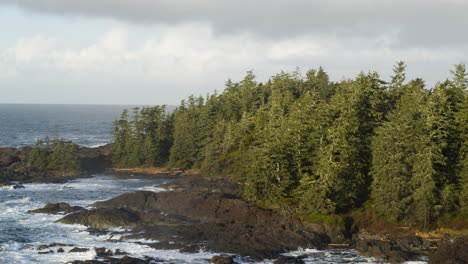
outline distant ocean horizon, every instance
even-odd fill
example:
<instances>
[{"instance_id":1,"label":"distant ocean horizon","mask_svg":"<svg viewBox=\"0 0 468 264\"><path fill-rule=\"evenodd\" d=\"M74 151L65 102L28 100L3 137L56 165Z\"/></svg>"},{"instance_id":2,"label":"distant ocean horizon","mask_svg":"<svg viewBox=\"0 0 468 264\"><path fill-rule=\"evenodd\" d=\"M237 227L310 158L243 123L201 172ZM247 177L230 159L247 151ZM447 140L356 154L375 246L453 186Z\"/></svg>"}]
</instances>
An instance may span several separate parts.
<instances>
[{"instance_id":1,"label":"distant ocean horizon","mask_svg":"<svg viewBox=\"0 0 468 264\"><path fill-rule=\"evenodd\" d=\"M104 145L112 142L113 122L120 117L121 112L125 109L130 109L136 107L142 107L137 105L101 105L61 104L10 104L0 103L0 147L12 147L17 148L29 146L33 146L38 138L53 137L57 132L59 137L67 140L71 140L81 146L88 147L95 147ZM168 110L174 110L172 105Z\"/></svg>"}]
</instances>

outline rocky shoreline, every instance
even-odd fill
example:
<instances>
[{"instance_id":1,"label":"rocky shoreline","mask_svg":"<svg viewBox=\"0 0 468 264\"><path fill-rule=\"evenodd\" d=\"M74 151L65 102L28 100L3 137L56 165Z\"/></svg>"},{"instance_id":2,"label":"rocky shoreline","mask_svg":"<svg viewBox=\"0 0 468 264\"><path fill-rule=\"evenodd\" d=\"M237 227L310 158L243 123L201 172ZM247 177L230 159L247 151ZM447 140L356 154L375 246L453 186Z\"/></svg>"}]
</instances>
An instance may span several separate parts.
<instances>
[{"instance_id":1,"label":"rocky shoreline","mask_svg":"<svg viewBox=\"0 0 468 264\"><path fill-rule=\"evenodd\" d=\"M371 256L393 263L400 263L410 260L418 260L423 256L429 257L429 263L467 263L468 237L447 237L441 240L435 240L413 236L385 237L362 233L356 229L307 222L291 216L283 216L273 211L260 208L254 204L240 199L240 188L238 184L225 178L210 178L199 175L185 174L179 171L169 171L160 174L136 173L141 176L158 178L171 178L176 180L163 186L168 191L157 193L146 191L138 191L124 194L109 200L93 204L94 209L87 209L62 203L50 204L43 208L29 211L33 213L66 214L58 221L68 224L81 224L87 226L94 233L108 232L107 228L124 227L133 233L125 237L132 239L144 239L158 242L147 244L156 249L177 249L183 252L196 252L203 250L222 252L255 260L274 259L282 263L303 263L302 258L286 258L279 253L295 250L300 247L322 249L337 247L356 248L363 256ZM80 148L80 171L72 175L63 175L31 169L26 166L27 157L31 149L0 148L0 185L9 185L13 188L22 188L21 183L62 182L81 177L87 177L94 173L104 172L111 167L110 157L112 152L112 147L109 145L96 148ZM89 261L76 261L72 263L155 263L155 259L135 259L127 256L121 259L122 252L109 252L105 249L94 249L97 253L97 259ZM232 256L223 256L212 261L216 263L233 263ZM131 171L112 172L121 177L133 177L137 174ZM49 245L45 245L45 250L41 254L47 254Z\"/></svg>"},{"instance_id":2,"label":"rocky shoreline","mask_svg":"<svg viewBox=\"0 0 468 264\"><path fill-rule=\"evenodd\" d=\"M198 175L183 175L171 183L158 187L166 187L167 191L157 193L146 191L138 191L124 194L109 200L92 204L93 209L88 210L64 204L52 204L31 213L69 213L58 221L68 224L79 224L87 226L95 233L105 232L110 228L119 227L127 229L127 239L143 239L156 242L147 244L156 249L177 249L183 252L197 252L201 250L227 253L253 260L274 259L285 261L280 253L296 250L300 247L322 249L338 246L356 248L363 256L375 257L393 263L401 263L411 260L420 260L422 256L430 256L429 263L465 263L467 238L448 239L436 241L415 236L403 236L390 239L354 232L320 224L309 223L296 218L283 216L273 211L260 208L255 205L239 198L239 185L226 179L208 178ZM301 257L287 259L285 263L301 263ZM153 260L133 260L137 262L121 262L124 263L149 263ZM75 262L79 263L104 263L102 262ZM109 255L107 261L111 263L121 263L109 260Z\"/></svg>"}]
</instances>

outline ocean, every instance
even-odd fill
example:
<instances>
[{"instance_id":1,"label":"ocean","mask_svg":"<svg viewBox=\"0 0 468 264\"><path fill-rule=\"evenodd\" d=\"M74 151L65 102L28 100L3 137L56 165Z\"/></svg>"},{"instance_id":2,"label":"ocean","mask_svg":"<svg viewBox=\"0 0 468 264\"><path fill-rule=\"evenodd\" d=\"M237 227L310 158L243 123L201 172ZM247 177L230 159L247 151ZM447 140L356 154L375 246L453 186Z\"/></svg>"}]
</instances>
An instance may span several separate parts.
<instances>
[{"instance_id":1,"label":"ocean","mask_svg":"<svg viewBox=\"0 0 468 264\"><path fill-rule=\"evenodd\" d=\"M66 202L73 206L88 206L96 201L109 199L124 193L140 189L158 192L162 190L152 186L166 182L165 180L143 179L119 179L109 175L95 175L91 178L79 179L60 184L25 184L25 189L14 189L10 187L0 187L0 264L28 264L32 263L51 264L64 263L75 260L92 260L96 255L94 248L103 247L114 250L119 248L134 257L142 257L146 256L158 258L162 263L209 263L205 260L219 254L211 252L181 253L176 250L154 250L142 241L128 240L118 236L94 235L89 233L86 227L78 225L67 225L55 222L61 215L27 214L28 210L41 208L48 203ZM21 147L33 145L37 139L47 136L53 137L56 130L59 136L83 146L91 147L103 145L111 142L113 121L119 117L122 110L134 106L96 105L28 105L0 104L0 147ZM329 250L299 249L294 252L284 252L290 255L306 255L305 262L317 264L346 263L383 263L375 259L360 256L356 250L345 249ZM67 245L62 247L66 252L74 247L89 247L89 251L81 253L59 253L57 247L52 247L48 254L39 254L44 250L37 249L40 244L60 243ZM272 263L272 260L264 260L262 264ZM249 263L239 259L235 259L241 263ZM125 230L120 231L125 235Z\"/></svg>"},{"instance_id":2,"label":"ocean","mask_svg":"<svg viewBox=\"0 0 468 264\"><path fill-rule=\"evenodd\" d=\"M16 147L33 146L37 139L47 136L52 137L57 133L62 139L71 140L81 146L94 147L107 144L112 141L113 121L118 119L123 109L132 108L136 106L124 105L51 105L29 104L0 104L0 147Z\"/></svg>"}]
</instances>

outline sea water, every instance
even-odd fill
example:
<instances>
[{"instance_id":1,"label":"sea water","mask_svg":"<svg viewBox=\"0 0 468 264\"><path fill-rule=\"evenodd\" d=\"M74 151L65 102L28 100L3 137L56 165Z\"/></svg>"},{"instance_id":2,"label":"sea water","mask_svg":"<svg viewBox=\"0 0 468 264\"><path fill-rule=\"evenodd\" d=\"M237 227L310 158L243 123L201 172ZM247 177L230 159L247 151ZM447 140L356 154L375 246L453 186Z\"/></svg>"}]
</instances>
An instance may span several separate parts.
<instances>
[{"instance_id":1,"label":"sea water","mask_svg":"<svg viewBox=\"0 0 468 264\"><path fill-rule=\"evenodd\" d=\"M124 105L51 105L29 104L0 104L0 147L21 147L33 145L37 139L47 137L45 136L53 137L57 132L59 137L71 140L81 146L92 147L100 146L111 142L112 138L113 125L113 121L118 119L123 109L130 109L136 106Z\"/></svg>"}]
</instances>

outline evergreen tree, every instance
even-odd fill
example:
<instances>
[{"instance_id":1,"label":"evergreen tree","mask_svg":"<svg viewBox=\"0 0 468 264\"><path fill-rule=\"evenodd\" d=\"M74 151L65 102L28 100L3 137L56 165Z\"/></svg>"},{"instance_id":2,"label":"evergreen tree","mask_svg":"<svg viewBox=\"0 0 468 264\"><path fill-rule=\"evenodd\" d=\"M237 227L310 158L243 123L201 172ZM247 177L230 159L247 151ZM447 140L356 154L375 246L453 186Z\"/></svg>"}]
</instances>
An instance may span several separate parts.
<instances>
[{"instance_id":1,"label":"evergreen tree","mask_svg":"<svg viewBox=\"0 0 468 264\"><path fill-rule=\"evenodd\" d=\"M319 165L317 169L318 180L317 184L321 185L321 194L327 195L322 199L332 201L334 206L326 205L330 208L335 208L339 212L346 211L359 205L366 200L371 179L368 174L371 160L370 139L374 133L374 128L380 124L383 115L384 91L377 74L373 73L368 75L360 74L355 81L341 83L330 103L330 110L332 119L321 143L321 150L319 156ZM317 211L323 212L324 208L317 208Z\"/></svg>"},{"instance_id":2,"label":"evergreen tree","mask_svg":"<svg viewBox=\"0 0 468 264\"><path fill-rule=\"evenodd\" d=\"M435 203L435 170L433 165L434 161L441 158L440 152L435 145L431 143L430 131L425 114L425 107L426 94L423 81L418 79L403 87L403 92L395 108L389 115L388 120L381 127L376 129L376 134L372 143L373 155L372 174L373 178L372 189L372 195L375 210L378 214L394 221L407 221L427 224L432 216Z\"/></svg>"}]
</instances>

